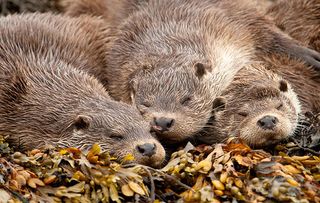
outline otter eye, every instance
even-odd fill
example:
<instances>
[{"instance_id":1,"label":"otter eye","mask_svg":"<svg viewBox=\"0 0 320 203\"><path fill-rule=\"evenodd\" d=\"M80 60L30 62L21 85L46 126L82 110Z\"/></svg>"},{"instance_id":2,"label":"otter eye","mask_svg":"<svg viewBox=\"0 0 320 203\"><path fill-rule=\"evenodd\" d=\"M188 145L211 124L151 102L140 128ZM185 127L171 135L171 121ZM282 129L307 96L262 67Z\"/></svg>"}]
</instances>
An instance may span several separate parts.
<instances>
[{"instance_id":1,"label":"otter eye","mask_svg":"<svg viewBox=\"0 0 320 203\"><path fill-rule=\"evenodd\" d=\"M238 116L239 115L243 117L247 117L248 115L248 113L246 112L238 112Z\"/></svg>"},{"instance_id":2,"label":"otter eye","mask_svg":"<svg viewBox=\"0 0 320 203\"><path fill-rule=\"evenodd\" d=\"M145 101L141 103L142 108L143 107L146 107L147 108L151 106L151 103L147 101Z\"/></svg>"},{"instance_id":3,"label":"otter eye","mask_svg":"<svg viewBox=\"0 0 320 203\"><path fill-rule=\"evenodd\" d=\"M283 103L279 104L276 108L278 110L282 109L283 105Z\"/></svg>"},{"instance_id":4,"label":"otter eye","mask_svg":"<svg viewBox=\"0 0 320 203\"><path fill-rule=\"evenodd\" d=\"M145 106L144 105L140 105L138 109L141 115L144 115L147 111Z\"/></svg>"},{"instance_id":5,"label":"otter eye","mask_svg":"<svg viewBox=\"0 0 320 203\"><path fill-rule=\"evenodd\" d=\"M124 139L124 136L117 134L112 134L111 133L110 138L117 140L121 140Z\"/></svg>"},{"instance_id":6,"label":"otter eye","mask_svg":"<svg viewBox=\"0 0 320 203\"><path fill-rule=\"evenodd\" d=\"M181 104L184 105L188 105L190 103L191 99L191 97L188 97L184 98L182 101L181 99Z\"/></svg>"}]
</instances>

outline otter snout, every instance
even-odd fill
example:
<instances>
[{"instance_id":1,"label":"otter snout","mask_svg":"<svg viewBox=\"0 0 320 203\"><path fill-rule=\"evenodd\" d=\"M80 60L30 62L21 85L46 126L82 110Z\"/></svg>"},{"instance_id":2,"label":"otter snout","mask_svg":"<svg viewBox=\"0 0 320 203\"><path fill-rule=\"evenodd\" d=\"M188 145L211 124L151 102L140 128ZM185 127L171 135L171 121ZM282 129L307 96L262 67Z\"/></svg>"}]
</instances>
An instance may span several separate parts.
<instances>
[{"instance_id":1,"label":"otter snout","mask_svg":"<svg viewBox=\"0 0 320 203\"><path fill-rule=\"evenodd\" d=\"M257 125L263 129L266 130L270 130L274 129L279 121L277 117L268 115L266 116L265 116L259 120L257 121Z\"/></svg>"},{"instance_id":2,"label":"otter snout","mask_svg":"<svg viewBox=\"0 0 320 203\"><path fill-rule=\"evenodd\" d=\"M295 124L284 114L280 114L276 112L264 112L254 117L250 117L243 122L240 127L239 132L240 137L248 144L255 147L268 146L266 145L274 144L287 137L295 130Z\"/></svg>"},{"instance_id":3,"label":"otter snout","mask_svg":"<svg viewBox=\"0 0 320 203\"><path fill-rule=\"evenodd\" d=\"M160 142L159 143L156 139L152 139L148 138L150 139L138 140L131 142L132 146L133 154L135 158L135 162L141 164L150 166L155 167L160 167L163 162L165 158L165 154L166 154L164 149Z\"/></svg>"},{"instance_id":4,"label":"otter snout","mask_svg":"<svg viewBox=\"0 0 320 203\"><path fill-rule=\"evenodd\" d=\"M143 156L147 156L150 157L156 153L156 146L155 144L147 143L145 144L139 145L138 144L136 148L140 154L141 153Z\"/></svg>"},{"instance_id":5,"label":"otter snout","mask_svg":"<svg viewBox=\"0 0 320 203\"><path fill-rule=\"evenodd\" d=\"M169 130L174 124L174 122L175 120L171 118L163 117L155 117L152 123L151 124L153 130L161 132L169 131Z\"/></svg>"}]
</instances>

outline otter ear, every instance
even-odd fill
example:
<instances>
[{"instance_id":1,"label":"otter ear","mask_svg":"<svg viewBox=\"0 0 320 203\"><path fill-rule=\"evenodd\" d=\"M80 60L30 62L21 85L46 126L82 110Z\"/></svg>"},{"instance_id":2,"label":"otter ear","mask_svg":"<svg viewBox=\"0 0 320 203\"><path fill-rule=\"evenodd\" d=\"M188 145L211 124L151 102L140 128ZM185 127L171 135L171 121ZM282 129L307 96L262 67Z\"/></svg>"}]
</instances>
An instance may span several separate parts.
<instances>
[{"instance_id":1,"label":"otter ear","mask_svg":"<svg viewBox=\"0 0 320 203\"><path fill-rule=\"evenodd\" d=\"M73 123L74 127L78 130L88 129L92 121L92 119L88 116L82 115L78 115L75 119Z\"/></svg>"},{"instance_id":2,"label":"otter ear","mask_svg":"<svg viewBox=\"0 0 320 203\"><path fill-rule=\"evenodd\" d=\"M215 112L221 111L225 109L225 106L226 102L225 98L221 97L217 97L213 102L213 106L212 107Z\"/></svg>"},{"instance_id":3,"label":"otter ear","mask_svg":"<svg viewBox=\"0 0 320 203\"><path fill-rule=\"evenodd\" d=\"M194 65L195 71L196 76L200 79L208 72L211 72L212 70L212 68L210 64L197 63Z\"/></svg>"},{"instance_id":4,"label":"otter ear","mask_svg":"<svg viewBox=\"0 0 320 203\"><path fill-rule=\"evenodd\" d=\"M135 79L131 79L128 84L129 86L128 90L129 88L130 100L129 102L132 104L134 103L135 99L134 100L135 96L135 91L137 87L137 84Z\"/></svg>"},{"instance_id":5,"label":"otter ear","mask_svg":"<svg viewBox=\"0 0 320 203\"><path fill-rule=\"evenodd\" d=\"M133 89L130 90L130 95L131 105L135 105L135 90Z\"/></svg>"},{"instance_id":6,"label":"otter ear","mask_svg":"<svg viewBox=\"0 0 320 203\"><path fill-rule=\"evenodd\" d=\"M285 92L289 91L288 90L288 85L286 81L282 80L281 80L279 84L279 87L280 91Z\"/></svg>"}]
</instances>

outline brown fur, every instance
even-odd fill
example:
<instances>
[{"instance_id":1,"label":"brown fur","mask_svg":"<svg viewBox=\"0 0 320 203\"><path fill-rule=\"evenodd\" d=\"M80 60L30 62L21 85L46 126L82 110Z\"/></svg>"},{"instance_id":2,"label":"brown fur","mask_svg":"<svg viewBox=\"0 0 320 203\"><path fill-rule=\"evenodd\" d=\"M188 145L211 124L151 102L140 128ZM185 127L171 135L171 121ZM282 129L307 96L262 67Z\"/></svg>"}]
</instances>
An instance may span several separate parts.
<instances>
[{"instance_id":1,"label":"brown fur","mask_svg":"<svg viewBox=\"0 0 320 203\"><path fill-rule=\"evenodd\" d=\"M119 32L111 42L110 49L106 56L114 61L108 60L106 75L107 87L113 97L119 100L130 102L130 90L133 89L133 101L148 121L155 125L154 119L165 117L175 120L173 127L169 130L158 135L166 140L179 141L194 134L203 127L211 115L212 102L230 80L236 71L243 66L261 58L259 57L275 52L292 54L294 43L278 31L272 24L256 13L254 9L239 5L239 2L229 1L190 1L186 0L172 1L161 1L153 0L146 5L142 5L138 11L129 16L119 28ZM191 76L199 71L194 64L203 63L207 69L203 72L204 78ZM192 100L187 104L183 102L185 98Z\"/></svg>"},{"instance_id":2,"label":"brown fur","mask_svg":"<svg viewBox=\"0 0 320 203\"><path fill-rule=\"evenodd\" d=\"M126 16L112 34L107 54L107 67L104 71L102 80L114 99L135 104L146 119L150 122L161 138L175 142L189 137L200 131L210 118L213 101L229 83L240 68L257 60L261 60L261 57L275 52L293 57L301 58L318 67L320 55L312 50L299 46L297 42L291 39L279 30L269 21L262 16L254 9L241 1L226 0L218 1L204 0L200 1L186 0L149 0L136 6L133 12ZM155 121L160 118L175 120L168 131L159 132L159 127ZM101 9L96 12L101 13Z\"/></svg>"},{"instance_id":3,"label":"brown fur","mask_svg":"<svg viewBox=\"0 0 320 203\"><path fill-rule=\"evenodd\" d=\"M238 136L243 139L246 143L254 147L260 147L275 143L295 133L298 125L298 115L300 112L300 105L297 96L289 84L278 75L266 69L261 65L248 66L239 71L232 82L216 102L217 104L214 108L214 115L200 134L196 138L201 141L210 144L226 140L230 136ZM258 124L266 116L273 116L276 120L275 126L271 129L265 129Z\"/></svg>"},{"instance_id":4,"label":"brown fur","mask_svg":"<svg viewBox=\"0 0 320 203\"><path fill-rule=\"evenodd\" d=\"M287 33L292 37L301 42L305 45L310 47L320 52L320 0L297 0L293 1L287 0L279 0L267 9L266 15L282 30Z\"/></svg>"},{"instance_id":5,"label":"brown fur","mask_svg":"<svg viewBox=\"0 0 320 203\"><path fill-rule=\"evenodd\" d=\"M105 19L106 23L107 21L110 26L117 26L126 18L127 18L130 13L135 10L140 1L144 0L57 0L60 8L64 13L70 16L90 15L95 16L100 16Z\"/></svg>"},{"instance_id":6,"label":"brown fur","mask_svg":"<svg viewBox=\"0 0 320 203\"><path fill-rule=\"evenodd\" d=\"M298 0L294 1L284 0L280 0L269 8L266 15L280 28L294 38L300 41L305 45L310 47L320 52L320 0ZM320 113L320 93L319 89L320 83L320 77L316 72L311 69L311 67L307 68L305 64L297 60L291 59L287 57L275 54L271 57L265 58L267 68L272 70L290 82L298 95L302 105L303 111L311 111L316 113Z\"/></svg>"},{"instance_id":7,"label":"brown fur","mask_svg":"<svg viewBox=\"0 0 320 203\"><path fill-rule=\"evenodd\" d=\"M283 56L273 55L273 57L266 57L264 63L255 67L247 67L238 72L235 79L222 95L224 99L223 108L218 108L214 110L214 115L210 120L204 130L195 137L202 142L211 143L220 142L226 139L231 135L239 136L250 145L257 147L268 145L292 135L299 126L297 124L298 118L303 115L306 111L311 111L314 113L320 113L320 90L319 92L320 79L315 71L306 67L304 63ZM257 126L257 120L266 115L275 115L280 122L278 126L272 131L267 132ZM293 98L297 97L297 99L286 99L279 89L279 82L283 78L290 83L289 85L292 92ZM279 103L283 104L281 108L277 109ZM301 109L301 115L296 115ZM295 100L299 100L298 104Z\"/></svg>"},{"instance_id":8,"label":"brown fur","mask_svg":"<svg viewBox=\"0 0 320 203\"><path fill-rule=\"evenodd\" d=\"M12 144L28 149L46 144L52 144L65 147L69 146L86 147L97 142L106 150L120 159L128 153L135 155L137 163L148 164L157 166L163 161L165 153L163 147L149 132L149 125L143 119L137 110L126 104L111 100L104 88L97 80L80 70L100 69L104 62L101 58L103 44L97 43L100 35L91 31L102 29L100 20L91 20L87 17L73 19L68 17L48 14L10 16L0 19L0 116L0 134L9 137ZM147 143L153 144L156 148L153 155L147 156L137 148Z\"/></svg>"},{"instance_id":9,"label":"brown fur","mask_svg":"<svg viewBox=\"0 0 320 203\"><path fill-rule=\"evenodd\" d=\"M274 56L266 58L265 62L265 67L270 70L280 75L285 79L290 82L294 90L297 94L301 103L302 108L302 112L311 111L315 113L320 113L320 93L319 89L320 85L320 77L311 67L307 67L304 63L297 60L291 59L287 57L276 55L272 55Z\"/></svg>"},{"instance_id":10,"label":"brown fur","mask_svg":"<svg viewBox=\"0 0 320 203\"><path fill-rule=\"evenodd\" d=\"M281 76L290 83L292 88L298 97L302 112L311 111L316 114L320 112L320 93L319 89L320 83L320 77L315 71L308 67L301 61L277 54L270 56L263 57L264 61L263 66L251 69L248 67L238 73L235 80L223 94L226 99L224 107L222 111L217 110L211 121L199 137L200 140L210 143L222 141L232 134L241 136L241 131L250 136L245 136L245 141L254 146L266 145L278 140L274 138L284 138L295 132L285 133L283 124L267 135L256 124L256 120L252 121L252 115L266 115L270 109L270 105L277 105L280 97L272 97L275 99L269 100L273 93L270 91L260 91L260 96L255 98L251 95L259 92L250 90L259 82L265 90L277 85ZM320 29L319 18L320 12L319 1L311 1L299 0L297 1L281 1L270 9L268 15L272 16L278 26L298 40L300 40L305 44L317 50L320 49L319 39ZM285 113L283 117L279 116L279 110L274 109L270 112L277 112L279 120L296 125L297 115L290 115L291 107L283 102L284 106L280 108L280 112ZM261 92L265 92L268 97L262 97ZM297 110L299 105L291 105ZM273 79L269 79L273 74ZM254 70L258 68L259 72ZM291 98L291 103L294 103ZM262 111L257 111L262 108Z\"/></svg>"}]
</instances>

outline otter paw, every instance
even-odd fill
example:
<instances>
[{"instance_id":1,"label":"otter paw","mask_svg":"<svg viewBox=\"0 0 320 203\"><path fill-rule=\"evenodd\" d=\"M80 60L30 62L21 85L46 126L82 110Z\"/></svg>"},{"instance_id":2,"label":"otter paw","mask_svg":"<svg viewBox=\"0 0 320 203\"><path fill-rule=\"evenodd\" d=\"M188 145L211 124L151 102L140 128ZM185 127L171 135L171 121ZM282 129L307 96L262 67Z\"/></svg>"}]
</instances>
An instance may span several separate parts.
<instances>
[{"instance_id":1,"label":"otter paw","mask_svg":"<svg viewBox=\"0 0 320 203\"><path fill-rule=\"evenodd\" d=\"M295 57L299 58L303 60L309 65L313 66L314 68L320 72L320 53L316 51L306 47L301 46L297 46L292 50L294 53Z\"/></svg>"}]
</instances>

